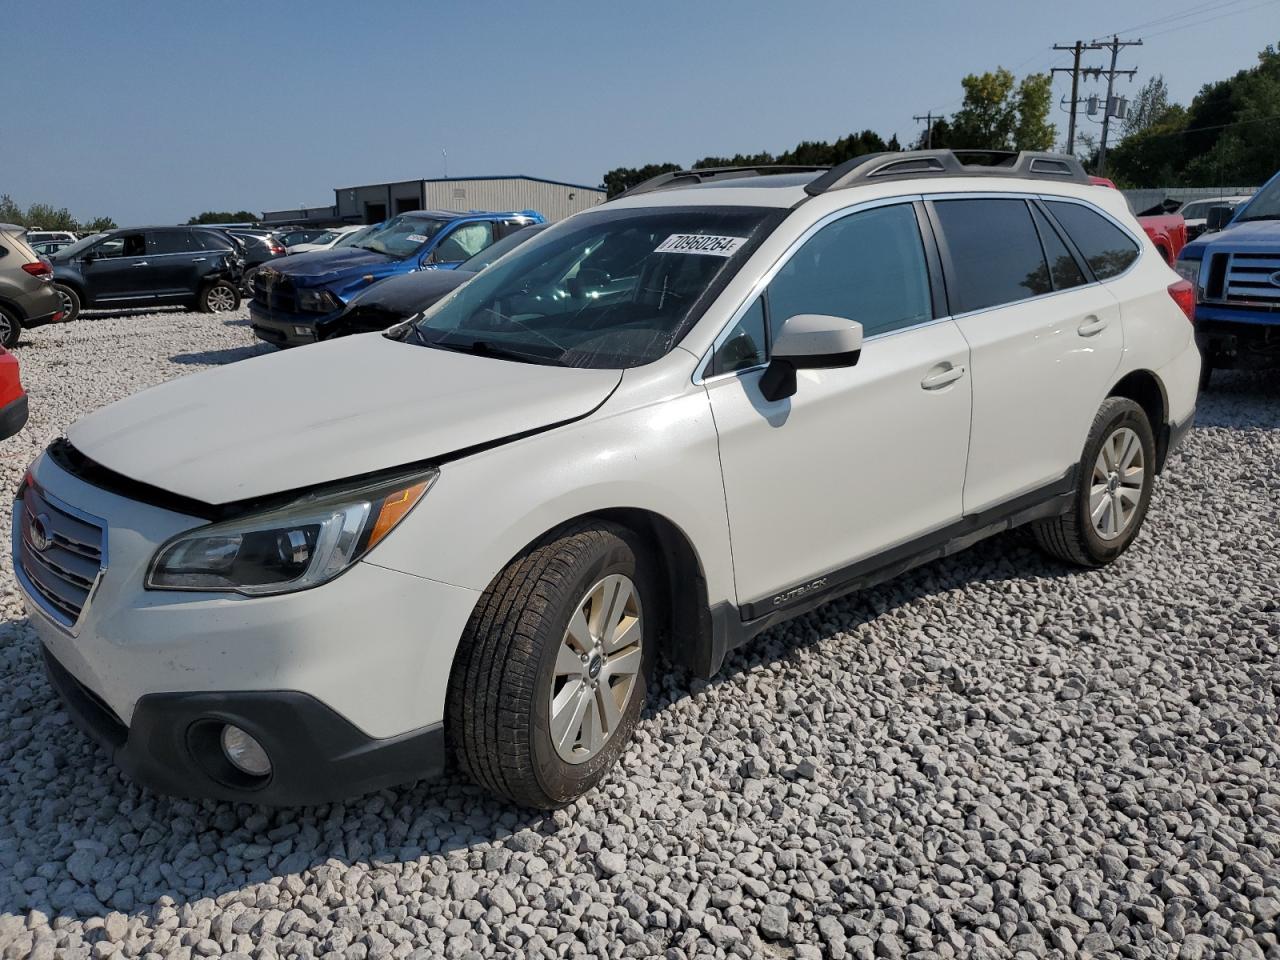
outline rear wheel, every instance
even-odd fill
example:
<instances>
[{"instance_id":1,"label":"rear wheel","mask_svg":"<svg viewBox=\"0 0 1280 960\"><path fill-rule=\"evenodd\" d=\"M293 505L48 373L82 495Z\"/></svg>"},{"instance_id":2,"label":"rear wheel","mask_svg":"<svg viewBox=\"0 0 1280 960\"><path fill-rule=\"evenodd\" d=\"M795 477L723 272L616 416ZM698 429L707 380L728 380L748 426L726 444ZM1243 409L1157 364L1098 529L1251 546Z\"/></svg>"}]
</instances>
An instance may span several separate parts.
<instances>
[{"instance_id":1,"label":"rear wheel","mask_svg":"<svg viewBox=\"0 0 1280 960\"><path fill-rule=\"evenodd\" d=\"M242 291L245 297L252 297L253 293L253 289L254 279L259 268L255 266L245 271L242 277L241 284Z\"/></svg>"},{"instance_id":2,"label":"rear wheel","mask_svg":"<svg viewBox=\"0 0 1280 960\"><path fill-rule=\"evenodd\" d=\"M1079 467L1079 478L1074 501L1068 514L1036 523L1032 528L1040 547L1061 560L1087 567L1098 567L1110 563L1124 552L1140 530L1148 507L1155 475L1155 443L1151 426L1141 406L1128 398L1107 397L1097 412Z\"/></svg>"},{"instance_id":3,"label":"rear wheel","mask_svg":"<svg viewBox=\"0 0 1280 960\"><path fill-rule=\"evenodd\" d=\"M240 293L233 284L224 280L219 280L209 285L202 290L198 299L198 309L203 312L227 312L236 310L240 303Z\"/></svg>"},{"instance_id":4,"label":"rear wheel","mask_svg":"<svg viewBox=\"0 0 1280 960\"><path fill-rule=\"evenodd\" d=\"M21 326L18 317L6 308L0 306L0 345L6 349L10 349L17 345L21 330Z\"/></svg>"},{"instance_id":5,"label":"rear wheel","mask_svg":"<svg viewBox=\"0 0 1280 960\"><path fill-rule=\"evenodd\" d=\"M81 299L75 290L65 285L55 283L54 288L59 297L60 303L60 309L62 313L61 322L71 322L77 319L81 310Z\"/></svg>"},{"instance_id":6,"label":"rear wheel","mask_svg":"<svg viewBox=\"0 0 1280 960\"><path fill-rule=\"evenodd\" d=\"M549 535L507 566L481 598L462 639L450 679L447 709L450 742L463 770L480 785L519 804L542 809L562 806L590 791L614 764L629 742L645 700L647 676L654 654L659 597L646 559L628 531L611 523L574 525Z\"/></svg>"}]
</instances>

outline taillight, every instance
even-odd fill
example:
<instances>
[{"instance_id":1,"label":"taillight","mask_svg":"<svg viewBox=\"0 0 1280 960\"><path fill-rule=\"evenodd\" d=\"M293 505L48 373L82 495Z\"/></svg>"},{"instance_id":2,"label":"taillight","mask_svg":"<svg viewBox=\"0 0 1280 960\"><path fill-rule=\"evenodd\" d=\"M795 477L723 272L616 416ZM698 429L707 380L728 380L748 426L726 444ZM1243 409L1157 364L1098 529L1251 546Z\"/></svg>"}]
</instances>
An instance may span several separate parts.
<instances>
[{"instance_id":1,"label":"taillight","mask_svg":"<svg viewBox=\"0 0 1280 960\"><path fill-rule=\"evenodd\" d=\"M270 249L271 253L276 256L283 255L286 253L285 247L278 245L273 245Z\"/></svg>"},{"instance_id":2,"label":"taillight","mask_svg":"<svg viewBox=\"0 0 1280 960\"><path fill-rule=\"evenodd\" d=\"M43 260L22 264L21 267L27 273L41 279L48 280L52 279L53 273L51 266Z\"/></svg>"},{"instance_id":3,"label":"taillight","mask_svg":"<svg viewBox=\"0 0 1280 960\"><path fill-rule=\"evenodd\" d=\"M1195 314L1195 289L1193 284L1185 279L1181 279L1167 287L1168 293L1190 321L1194 322Z\"/></svg>"}]
</instances>

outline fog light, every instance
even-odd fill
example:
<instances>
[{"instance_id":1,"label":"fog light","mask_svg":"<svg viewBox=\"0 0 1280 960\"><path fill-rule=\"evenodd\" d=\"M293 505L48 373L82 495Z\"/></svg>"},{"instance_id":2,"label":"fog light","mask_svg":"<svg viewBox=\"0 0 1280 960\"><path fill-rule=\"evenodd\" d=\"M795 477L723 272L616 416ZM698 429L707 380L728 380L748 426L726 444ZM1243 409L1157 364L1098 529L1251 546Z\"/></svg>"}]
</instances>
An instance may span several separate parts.
<instances>
[{"instance_id":1,"label":"fog light","mask_svg":"<svg viewBox=\"0 0 1280 960\"><path fill-rule=\"evenodd\" d=\"M253 736L237 726L229 724L224 726L221 735L221 745L228 760L239 770L251 776L259 777L268 775L273 768L264 748Z\"/></svg>"}]
</instances>

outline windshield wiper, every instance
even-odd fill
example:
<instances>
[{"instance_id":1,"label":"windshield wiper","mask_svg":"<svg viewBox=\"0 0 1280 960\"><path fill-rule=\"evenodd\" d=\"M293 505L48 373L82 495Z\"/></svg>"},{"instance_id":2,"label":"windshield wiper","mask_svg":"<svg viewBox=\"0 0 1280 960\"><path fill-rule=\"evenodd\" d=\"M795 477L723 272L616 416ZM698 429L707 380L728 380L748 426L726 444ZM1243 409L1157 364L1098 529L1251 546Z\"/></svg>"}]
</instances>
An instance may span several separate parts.
<instances>
[{"instance_id":1,"label":"windshield wiper","mask_svg":"<svg viewBox=\"0 0 1280 960\"><path fill-rule=\"evenodd\" d=\"M404 321L387 329L384 333L386 337L402 341L410 334L421 346L430 347L435 345L425 337L417 323L421 315Z\"/></svg>"},{"instance_id":2,"label":"windshield wiper","mask_svg":"<svg viewBox=\"0 0 1280 960\"><path fill-rule=\"evenodd\" d=\"M557 364L566 351L562 350L553 355L545 352L519 348L494 342L489 340L477 339L465 342L451 342L443 338L437 340L425 341L428 345L452 351L524 362Z\"/></svg>"}]
</instances>

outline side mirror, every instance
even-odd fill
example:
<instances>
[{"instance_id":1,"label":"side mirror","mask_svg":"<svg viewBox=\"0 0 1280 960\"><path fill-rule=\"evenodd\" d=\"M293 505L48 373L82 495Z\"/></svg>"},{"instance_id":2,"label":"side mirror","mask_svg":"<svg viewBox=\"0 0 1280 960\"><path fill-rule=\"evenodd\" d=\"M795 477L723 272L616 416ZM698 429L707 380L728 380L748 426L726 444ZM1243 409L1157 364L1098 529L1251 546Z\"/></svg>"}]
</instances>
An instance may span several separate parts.
<instances>
[{"instance_id":1,"label":"side mirror","mask_svg":"<svg viewBox=\"0 0 1280 960\"><path fill-rule=\"evenodd\" d=\"M858 362L863 342L863 329L860 323L850 319L824 315L803 314L793 316L784 322L773 344L770 362L759 382L762 394L768 401L778 401L796 393L796 370L801 369L821 369L853 366Z\"/></svg>"},{"instance_id":2,"label":"side mirror","mask_svg":"<svg viewBox=\"0 0 1280 960\"><path fill-rule=\"evenodd\" d=\"M92 252L86 252L80 259L83 264L87 265L93 262L97 259L97 255Z\"/></svg>"},{"instance_id":3,"label":"side mirror","mask_svg":"<svg viewBox=\"0 0 1280 960\"><path fill-rule=\"evenodd\" d=\"M1216 206L1209 209L1206 216L1205 231L1217 231L1223 229L1232 219L1235 211L1232 207L1226 206Z\"/></svg>"}]
</instances>

